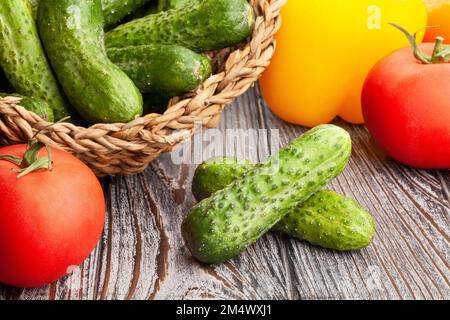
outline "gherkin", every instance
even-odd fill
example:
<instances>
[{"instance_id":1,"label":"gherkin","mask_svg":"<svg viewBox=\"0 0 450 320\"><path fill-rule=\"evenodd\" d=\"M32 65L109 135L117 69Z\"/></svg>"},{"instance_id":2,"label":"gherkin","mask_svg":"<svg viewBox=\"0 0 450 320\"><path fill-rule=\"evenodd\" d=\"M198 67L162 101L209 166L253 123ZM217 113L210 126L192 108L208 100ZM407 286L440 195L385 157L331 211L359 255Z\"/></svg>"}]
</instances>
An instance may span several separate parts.
<instances>
[{"instance_id":1,"label":"gherkin","mask_svg":"<svg viewBox=\"0 0 450 320\"><path fill-rule=\"evenodd\" d=\"M41 38L52 66L65 93L71 103L84 119L92 123L105 123L128 122L143 114L143 103L141 94L130 78L108 59L104 45L103 16L100 0L46 0L39 3L37 20Z\"/></svg>"},{"instance_id":2,"label":"gherkin","mask_svg":"<svg viewBox=\"0 0 450 320\"><path fill-rule=\"evenodd\" d=\"M53 74L41 44L28 0L2 0L0 3L0 65L9 81L17 93L34 99L38 99L44 101L52 108L56 121L69 115L69 109L64 97Z\"/></svg>"},{"instance_id":3,"label":"gherkin","mask_svg":"<svg viewBox=\"0 0 450 320\"><path fill-rule=\"evenodd\" d=\"M38 115L45 120L52 122L54 121L54 114L52 109L47 103L47 102L39 99L26 97L18 94L0 93L0 97L4 97L8 96L20 98L21 99L18 104L23 107L29 111L33 112Z\"/></svg>"},{"instance_id":4,"label":"gherkin","mask_svg":"<svg viewBox=\"0 0 450 320\"><path fill-rule=\"evenodd\" d=\"M104 24L105 28L115 25L128 15L134 12L146 4L151 2L154 0L101 0L104 18ZM39 2L42 0L29 0L33 13L34 18L36 19Z\"/></svg>"},{"instance_id":5,"label":"gherkin","mask_svg":"<svg viewBox=\"0 0 450 320\"><path fill-rule=\"evenodd\" d=\"M130 21L117 27L106 34L105 41L107 47L123 47L155 43L164 44L174 44L186 47L196 52L203 52L228 47L244 40L251 35L255 20L254 10L247 0L205 0L201 1L194 1L185 7L161 12Z\"/></svg>"},{"instance_id":6,"label":"gherkin","mask_svg":"<svg viewBox=\"0 0 450 320\"><path fill-rule=\"evenodd\" d=\"M232 258L244 251L247 246L254 242L278 223L287 215L290 208L300 205L342 172L348 162L351 152L351 139L346 131L334 125L322 125L311 130L291 143L277 154L251 169L242 177L199 203L189 212L182 225L182 233L191 252L198 260L207 263L219 263ZM281 187L282 180L288 182L287 187ZM298 169L295 174L289 173L292 168ZM210 232L212 224L218 231ZM235 226L239 227L239 232L233 232ZM273 189L273 183L281 186ZM243 227L243 223L248 223L247 227Z\"/></svg>"}]
</instances>

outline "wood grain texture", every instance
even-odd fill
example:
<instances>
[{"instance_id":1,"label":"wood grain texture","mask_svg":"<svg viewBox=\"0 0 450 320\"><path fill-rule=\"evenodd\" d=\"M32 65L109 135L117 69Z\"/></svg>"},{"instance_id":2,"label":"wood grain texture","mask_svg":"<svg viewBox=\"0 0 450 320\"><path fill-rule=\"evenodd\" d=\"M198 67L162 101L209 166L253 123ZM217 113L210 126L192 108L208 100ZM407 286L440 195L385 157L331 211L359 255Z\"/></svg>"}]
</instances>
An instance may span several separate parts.
<instances>
[{"instance_id":1,"label":"wood grain texture","mask_svg":"<svg viewBox=\"0 0 450 320\"><path fill-rule=\"evenodd\" d=\"M27 290L0 286L0 299L268 299L450 299L450 171L415 170L401 166L388 159L374 146L364 126L351 126L337 122L351 133L354 144L353 156L347 169L341 176L330 184L330 188L355 198L375 215L378 229L373 245L359 252L342 253L321 249L279 234L268 234L237 258L223 265L207 266L194 261L184 245L180 232L180 226L184 215L194 203L190 188L190 184L195 165L187 161L193 156L197 162L212 155L217 146L219 153L244 157L256 162L277 150L280 142L282 146L306 130L282 122L273 116L264 105L257 87L238 99L224 114L220 127L222 134L227 129L243 129L237 132L228 132L223 146L215 131L207 131L186 143L184 148L171 155L167 154L152 163L145 173L131 177L108 178L102 181L107 199L107 222L103 236L98 246L85 263L71 275L47 287ZM201 152L193 152L192 145L205 147ZM179 158L184 159L182 164L172 163Z\"/></svg>"}]
</instances>

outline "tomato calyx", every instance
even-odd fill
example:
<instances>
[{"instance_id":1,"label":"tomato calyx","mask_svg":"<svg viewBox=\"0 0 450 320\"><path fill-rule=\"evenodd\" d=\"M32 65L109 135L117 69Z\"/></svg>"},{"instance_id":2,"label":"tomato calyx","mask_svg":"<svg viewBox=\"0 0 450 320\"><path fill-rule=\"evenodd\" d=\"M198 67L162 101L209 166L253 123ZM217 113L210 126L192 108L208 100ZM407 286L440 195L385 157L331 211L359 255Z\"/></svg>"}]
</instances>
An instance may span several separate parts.
<instances>
[{"instance_id":1,"label":"tomato calyx","mask_svg":"<svg viewBox=\"0 0 450 320\"><path fill-rule=\"evenodd\" d=\"M26 151L24 154L23 158L7 155L0 156L0 160L5 160L13 163L19 166L21 169L13 169L14 172L18 172L17 179L21 178L30 173L44 169L52 171L53 165L52 156L52 152L50 148L41 142L34 138L32 138L28 143ZM46 148L47 153L47 157L38 158L37 155L42 148Z\"/></svg>"},{"instance_id":2,"label":"tomato calyx","mask_svg":"<svg viewBox=\"0 0 450 320\"><path fill-rule=\"evenodd\" d=\"M412 47L414 54L415 58L424 64L439 64L450 63L450 46L443 46L444 38L439 36L436 39L435 46L432 55L430 56L422 52L419 47L416 39L417 33L412 35L405 29L399 25L393 23L389 23L398 29L405 34Z\"/></svg>"},{"instance_id":3,"label":"tomato calyx","mask_svg":"<svg viewBox=\"0 0 450 320\"><path fill-rule=\"evenodd\" d=\"M50 124L50 125L39 130L38 130L28 142L26 150L22 158L17 157L9 155L4 155L0 156L0 160L8 161L20 167L20 169L13 169L13 171L19 173L16 178L18 179L25 176L30 173L45 169L52 171L53 167L52 152L50 147L43 143L37 140L37 136L44 131L52 127L55 124ZM38 158L37 156L44 146L46 149L47 157ZM54 123L60 123L70 118L71 117L66 117Z\"/></svg>"}]
</instances>

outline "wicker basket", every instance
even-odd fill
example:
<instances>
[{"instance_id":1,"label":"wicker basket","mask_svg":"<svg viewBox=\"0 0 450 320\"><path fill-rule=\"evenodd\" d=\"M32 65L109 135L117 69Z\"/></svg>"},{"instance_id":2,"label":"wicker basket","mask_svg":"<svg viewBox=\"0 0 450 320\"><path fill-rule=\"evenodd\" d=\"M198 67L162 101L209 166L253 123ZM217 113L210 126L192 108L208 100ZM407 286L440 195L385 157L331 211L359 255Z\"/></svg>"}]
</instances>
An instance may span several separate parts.
<instances>
[{"instance_id":1,"label":"wicker basket","mask_svg":"<svg viewBox=\"0 0 450 320\"><path fill-rule=\"evenodd\" d=\"M148 114L129 123L105 124L97 124L87 128L77 126L70 123L58 123L39 134L37 138L44 143L70 152L90 166L98 176L113 175L128 175L142 172L150 162L164 152L170 151L193 134L200 124L208 128L217 126L223 109L256 82L269 63L275 49L274 35L280 27L281 22L279 11L285 0L251 0L257 16L254 32L248 42L235 49L225 49L214 56L218 72L210 77L196 92L181 98L172 99L165 114ZM0 98L0 143L5 144L25 143L38 130L46 127L50 124L33 113L19 106L21 99L10 97Z\"/></svg>"}]
</instances>

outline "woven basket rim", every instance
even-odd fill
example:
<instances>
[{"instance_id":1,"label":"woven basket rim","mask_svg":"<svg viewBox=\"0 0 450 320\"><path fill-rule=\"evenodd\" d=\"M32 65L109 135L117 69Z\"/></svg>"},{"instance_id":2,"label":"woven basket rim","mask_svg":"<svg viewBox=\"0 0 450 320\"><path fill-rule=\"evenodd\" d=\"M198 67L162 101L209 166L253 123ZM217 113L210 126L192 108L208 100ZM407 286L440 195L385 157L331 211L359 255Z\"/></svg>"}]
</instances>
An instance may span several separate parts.
<instances>
[{"instance_id":1,"label":"woven basket rim","mask_svg":"<svg viewBox=\"0 0 450 320\"><path fill-rule=\"evenodd\" d=\"M256 12L256 21L253 33L246 43L234 49L228 48L221 51L215 56L220 65L219 72L209 77L196 91L181 98L177 97L171 100L167 109L163 114L151 113L138 118L128 123L96 124L84 127L65 122L53 124L50 129L39 134L37 138L44 143L71 152L89 165L97 175L131 174L143 171L150 161L157 157L160 153L170 151L176 146L194 134L199 127L213 128L217 126L224 108L256 82L269 63L275 49L274 36L281 24L280 9L287 0L249 0ZM50 123L20 106L20 97L0 97L0 134L0 143L9 144L25 142L38 130L48 127Z\"/></svg>"}]
</instances>

